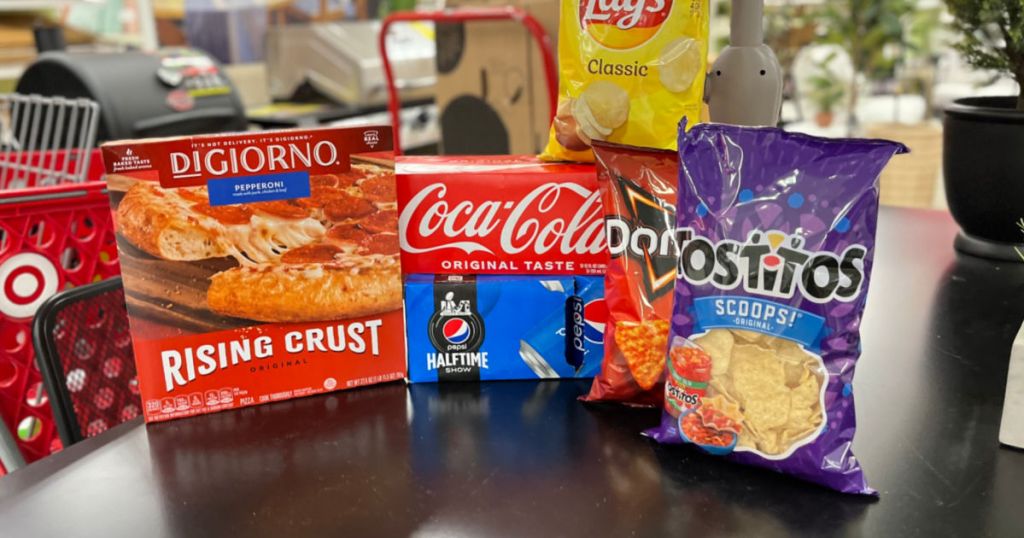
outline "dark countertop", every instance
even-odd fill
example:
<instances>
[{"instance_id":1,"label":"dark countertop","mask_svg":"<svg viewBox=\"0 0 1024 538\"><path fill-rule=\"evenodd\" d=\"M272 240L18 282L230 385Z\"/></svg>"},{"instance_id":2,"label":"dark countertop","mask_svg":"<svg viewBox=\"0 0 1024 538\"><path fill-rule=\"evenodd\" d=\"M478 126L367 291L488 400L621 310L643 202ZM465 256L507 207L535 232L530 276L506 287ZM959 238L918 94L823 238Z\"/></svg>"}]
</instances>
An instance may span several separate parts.
<instances>
[{"instance_id":1,"label":"dark countertop","mask_svg":"<svg viewBox=\"0 0 1024 538\"><path fill-rule=\"evenodd\" d=\"M0 479L0 534L7 536L493 536L789 536L793 535L836 536L1024 536L1024 452L999 446L997 438L1010 344L1024 316L1024 265L998 264L953 253L954 223L942 212L883 210L875 270L863 329L864 351L854 383L860 427L853 447L880 499L842 495L772 473L730 464L685 447L657 447L638 433L656 422L657 412L581 405L574 399L588 389L588 382L513 382L450 386L390 384L143 427L136 420Z\"/></svg>"}]
</instances>

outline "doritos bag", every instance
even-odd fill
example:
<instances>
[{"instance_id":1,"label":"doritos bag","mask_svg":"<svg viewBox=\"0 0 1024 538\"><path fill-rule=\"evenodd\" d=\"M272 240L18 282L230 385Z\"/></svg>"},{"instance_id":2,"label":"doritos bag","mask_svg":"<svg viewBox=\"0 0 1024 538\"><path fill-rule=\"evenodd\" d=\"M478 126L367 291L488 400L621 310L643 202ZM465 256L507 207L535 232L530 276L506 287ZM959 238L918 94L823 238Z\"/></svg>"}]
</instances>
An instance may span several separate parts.
<instances>
[{"instance_id":1,"label":"doritos bag","mask_svg":"<svg viewBox=\"0 0 1024 538\"><path fill-rule=\"evenodd\" d=\"M601 140L647 147L674 149L676 145L675 124L683 116L697 121L702 107L709 29L709 0L639 0L631 1L585 0L562 0L559 33L559 65L561 70L558 109L542 159L592 162L591 140Z\"/></svg>"},{"instance_id":2,"label":"doritos bag","mask_svg":"<svg viewBox=\"0 0 1024 538\"><path fill-rule=\"evenodd\" d=\"M878 176L892 155L907 151L901 144L881 140L824 139L773 129L706 124L681 133L677 233L680 251L668 350L664 410L661 425L646 434L663 443L694 443L709 453L803 478L847 493L873 494L850 447L855 426L852 384L854 366L860 352L859 328L871 273L878 205Z\"/></svg>"},{"instance_id":3,"label":"doritos bag","mask_svg":"<svg viewBox=\"0 0 1024 538\"><path fill-rule=\"evenodd\" d=\"M605 329L605 354L600 373L596 377L586 401L616 401L634 405L657 406L662 402L664 375L664 353L667 343L673 286L675 281L677 247L675 243L677 155L675 151L647 149L595 142L594 151L597 160L598 182L602 194L610 256L605 278L605 300L610 314Z\"/></svg>"}]
</instances>

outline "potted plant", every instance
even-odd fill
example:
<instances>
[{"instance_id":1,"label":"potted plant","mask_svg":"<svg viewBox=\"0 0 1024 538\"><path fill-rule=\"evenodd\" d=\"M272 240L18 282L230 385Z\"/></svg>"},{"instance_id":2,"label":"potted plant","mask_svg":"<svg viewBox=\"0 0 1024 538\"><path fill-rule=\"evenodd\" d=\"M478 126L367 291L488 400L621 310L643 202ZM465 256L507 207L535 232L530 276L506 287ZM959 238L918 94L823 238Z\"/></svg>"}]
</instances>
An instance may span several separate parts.
<instances>
[{"instance_id":1,"label":"potted plant","mask_svg":"<svg viewBox=\"0 0 1024 538\"><path fill-rule=\"evenodd\" d=\"M830 66L831 62L835 59L837 53L833 52L816 65L817 71L808 80L809 87L807 93L807 97L816 107L815 122L819 127L824 128L830 127L833 121L835 108L842 102L846 95L846 90L842 81Z\"/></svg>"},{"instance_id":2,"label":"potted plant","mask_svg":"<svg viewBox=\"0 0 1024 538\"><path fill-rule=\"evenodd\" d=\"M1015 223L1024 215L1024 4L1019 0L945 0L955 28L962 36L956 47L968 62L976 68L1008 74L1016 79L1022 90L1015 96L961 98L946 108L944 122L944 169L947 200L951 213L962 229L956 243L958 249L974 254L1006 260L1019 260L1015 248L1022 246Z\"/></svg>"},{"instance_id":3,"label":"potted plant","mask_svg":"<svg viewBox=\"0 0 1024 538\"><path fill-rule=\"evenodd\" d=\"M905 47L906 37L903 18L914 11L916 4L915 0L837 0L823 2L821 20L825 42L837 44L847 52L853 65L854 75L851 80L847 99L849 110L849 128L851 135L858 121L856 110L859 100L861 76L874 81L892 79L897 58L891 51Z\"/></svg>"}]
</instances>

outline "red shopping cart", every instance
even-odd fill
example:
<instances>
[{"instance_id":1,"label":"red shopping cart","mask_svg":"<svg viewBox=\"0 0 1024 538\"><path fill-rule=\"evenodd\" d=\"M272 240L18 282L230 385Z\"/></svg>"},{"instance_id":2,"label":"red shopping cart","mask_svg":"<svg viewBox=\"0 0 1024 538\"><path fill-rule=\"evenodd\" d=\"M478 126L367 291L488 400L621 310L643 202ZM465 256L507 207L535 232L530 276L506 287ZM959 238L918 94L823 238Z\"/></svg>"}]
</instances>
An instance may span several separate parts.
<instances>
[{"instance_id":1,"label":"red shopping cart","mask_svg":"<svg viewBox=\"0 0 1024 538\"><path fill-rule=\"evenodd\" d=\"M101 280L119 274L109 201L101 177L101 159L93 147L98 109L92 101L10 95L0 96L0 415L10 435L2 438L13 442L20 454L8 454L0 460L8 471L21 460L30 463L61 448L48 398L34 354L31 335L32 320L37 308L57 291ZM0 442L0 450L10 444Z\"/></svg>"}]
</instances>

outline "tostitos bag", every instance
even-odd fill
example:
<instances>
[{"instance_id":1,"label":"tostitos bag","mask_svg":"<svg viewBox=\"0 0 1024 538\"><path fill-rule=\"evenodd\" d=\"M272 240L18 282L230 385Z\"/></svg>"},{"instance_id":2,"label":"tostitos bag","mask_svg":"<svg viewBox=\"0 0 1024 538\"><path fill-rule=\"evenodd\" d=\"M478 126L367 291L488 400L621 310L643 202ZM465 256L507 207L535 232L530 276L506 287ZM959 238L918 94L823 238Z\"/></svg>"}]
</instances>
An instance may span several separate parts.
<instances>
[{"instance_id":1,"label":"tostitos bag","mask_svg":"<svg viewBox=\"0 0 1024 538\"><path fill-rule=\"evenodd\" d=\"M550 131L549 141L541 157L547 160L593 162L591 142L597 140L663 149L676 149L675 124L684 116L694 122L698 120L702 106L709 30L709 0L562 0L558 44L560 73L558 109Z\"/></svg>"},{"instance_id":2,"label":"tostitos bag","mask_svg":"<svg viewBox=\"0 0 1024 538\"><path fill-rule=\"evenodd\" d=\"M852 380L860 348L859 324L864 310L872 264L878 206L878 176L892 155L907 151L901 144L881 140L825 139L768 129L706 124L680 134L677 236L680 250L667 354L664 410L661 425L645 433L661 443L693 443L709 453L789 474L844 492L873 495L850 448L855 427Z\"/></svg>"}]
</instances>

